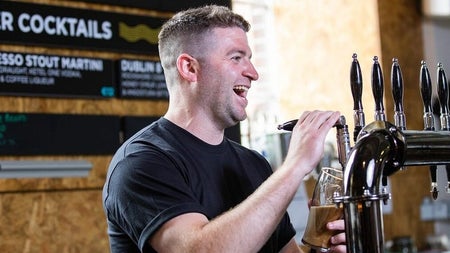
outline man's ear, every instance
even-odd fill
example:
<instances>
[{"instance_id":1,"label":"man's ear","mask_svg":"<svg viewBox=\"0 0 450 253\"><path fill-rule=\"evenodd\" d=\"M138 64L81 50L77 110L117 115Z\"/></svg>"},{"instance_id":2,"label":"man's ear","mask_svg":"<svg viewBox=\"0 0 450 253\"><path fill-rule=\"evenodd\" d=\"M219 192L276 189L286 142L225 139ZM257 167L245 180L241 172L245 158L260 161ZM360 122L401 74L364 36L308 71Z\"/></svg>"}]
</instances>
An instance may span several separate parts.
<instances>
[{"instance_id":1,"label":"man's ear","mask_svg":"<svg viewBox=\"0 0 450 253\"><path fill-rule=\"evenodd\" d=\"M182 53L177 59L177 68L182 78L190 82L195 82L197 81L198 67L198 62L195 58L188 54Z\"/></svg>"}]
</instances>

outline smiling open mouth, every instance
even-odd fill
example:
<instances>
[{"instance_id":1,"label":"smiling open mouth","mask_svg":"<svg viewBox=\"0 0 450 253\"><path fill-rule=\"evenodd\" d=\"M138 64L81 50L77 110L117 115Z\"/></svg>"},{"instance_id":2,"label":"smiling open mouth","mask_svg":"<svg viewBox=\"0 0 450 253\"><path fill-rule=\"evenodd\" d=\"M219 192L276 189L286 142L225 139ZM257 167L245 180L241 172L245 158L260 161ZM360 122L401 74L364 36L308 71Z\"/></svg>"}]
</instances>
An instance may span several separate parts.
<instances>
[{"instance_id":1,"label":"smiling open mouth","mask_svg":"<svg viewBox=\"0 0 450 253\"><path fill-rule=\"evenodd\" d=\"M237 95L245 97L247 92L249 88L245 86L241 85L238 85L233 88L234 91Z\"/></svg>"}]
</instances>

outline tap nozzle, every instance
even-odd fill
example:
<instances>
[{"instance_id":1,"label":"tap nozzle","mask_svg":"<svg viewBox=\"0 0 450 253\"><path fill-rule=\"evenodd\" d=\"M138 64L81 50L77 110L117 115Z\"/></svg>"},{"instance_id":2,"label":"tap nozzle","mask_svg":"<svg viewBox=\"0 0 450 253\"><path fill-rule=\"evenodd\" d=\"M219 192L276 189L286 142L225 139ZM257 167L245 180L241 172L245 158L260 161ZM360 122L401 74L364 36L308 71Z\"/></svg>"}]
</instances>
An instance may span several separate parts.
<instances>
[{"instance_id":1,"label":"tap nozzle","mask_svg":"<svg viewBox=\"0 0 450 253\"><path fill-rule=\"evenodd\" d=\"M437 188L437 184L436 183L432 183L431 186L431 190L430 190L432 198L434 199L432 200L436 200L438 196L438 192L439 192Z\"/></svg>"},{"instance_id":2,"label":"tap nozzle","mask_svg":"<svg viewBox=\"0 0 450 253\"><path fill-rule=\"evenodd\" d=\"M336 124L336 130L337 128L336 135L337 143L338 155L339 163L341 164L342 168L344 168L348 158L351 149L350 140L350 135L348 130L348 126L347 126L345 117L342 114Z\"/></svg>"},{"instance_id":3,"label":"tap nozzle","mask_svg":"<svg viewBox=\"0 0 450 253\"><path fill-rule=\"evenodd\" d=\"M449 193L450 193L450 165L447 164L445 167L446 169L447 179L447 183L446 192Z\"/></svg>"},{"instance_id":4,"label":"tap nozzle","mask_svg":"<svg viewBox=\"0 0 450 253\"><path fill-rule=\"evenodd\" d=\"M438 192L439 192L437 188L438 187L437 180L437 166L435 165L431 165L430 167L431 185L431 190L430 190L432 198L435 200L436 200L438 196Z\"/></svg>"}]
</instances>

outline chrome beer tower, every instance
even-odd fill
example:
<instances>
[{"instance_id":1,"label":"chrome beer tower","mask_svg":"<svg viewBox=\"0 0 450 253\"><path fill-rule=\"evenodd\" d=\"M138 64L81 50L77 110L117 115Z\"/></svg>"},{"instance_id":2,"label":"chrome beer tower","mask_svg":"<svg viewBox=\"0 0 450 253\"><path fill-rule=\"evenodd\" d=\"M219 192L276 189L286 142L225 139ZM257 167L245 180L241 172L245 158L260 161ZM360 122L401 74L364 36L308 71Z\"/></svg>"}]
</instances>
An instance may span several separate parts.
<instances>
[{"instance_id":1,"label":"chrome beer tower","mask_svg":"<svg viewBox=\"0 0 450 253\"><path fill-rule=\"evenodd\" d=\"M391 195L386 191L387 177L408 166L426 165L430 167L431 181L431 190L433 198L437 198L436 166L450 164L450 125L448 104L449 100L449 88L442 65L438 63L437 72L437 90L440 107L440 130L436 131L434 125L434 117L432 109L432 88L431 81L426 63L422 61L420 69L420 89L424 106L424 130L406 130L406 121L403 109L403 80L401 70L397 59L393 60L391 71L391 86L394 103L394 125L386 120L383 103L383 75L377 57L373 57L372 78L372 90L375 101L375 120L366 126L361 98L363 84L360 66L356 54L354 54L350 72L350 81L353 98L355 127L354 132L354 146L351 148L348 128L342 115L336 125L339 159L344 169L344 194L340 196L335 196L334 200L337 205L343 206L346 227L347 251L353 253L367 253L384 252L384 238L381 202L386 203ZM448 180L450 186L450 166L446 166Z\"/></svg>"},{"instance_id":2,"label":"chrome beer tower","mask_svg":"<svg viewBox=\"0 0 450 253\"><path fill-rule=\"evenodd\" d=\"M382 209L381 202L386 203L390 199L390 195L387 191L387 177L409 166L429 166L431 178L431 193L434 200L438 196L436 172L438 165L445 165L448 183L446 192L450 193L450 128L449 101L449 87L442 64L437 64L437 95L440 111L440 129L436 130L434 124L435 119L432 108L432 95L433 91L429 72L425 62L421 61L419 85L424 107L424 130L407 130L403 104L403 80L401 70L397 59L393 59L391 70L391 88L394 101L394 124L387 121L384 111L383 98L384 87L382 71L377 56L374 57L371 77L372 91L375 102L375 120L371 123L365 126L365 117L362 104L362 90L363 84L360 66L356 54L353 54L350 72L350 81L353 100L354 119L355 123L354 132L354 146L351 147L348 129L344 115L336 122L338 157L344 171L344 194L340 196L335 195L334 201L339 207L343 205L347 246L347 253L379 253L384 252L384 239ZM291 130L298 120L294 120L278 125L278 129Z\"/></svg>"}]
</instances>

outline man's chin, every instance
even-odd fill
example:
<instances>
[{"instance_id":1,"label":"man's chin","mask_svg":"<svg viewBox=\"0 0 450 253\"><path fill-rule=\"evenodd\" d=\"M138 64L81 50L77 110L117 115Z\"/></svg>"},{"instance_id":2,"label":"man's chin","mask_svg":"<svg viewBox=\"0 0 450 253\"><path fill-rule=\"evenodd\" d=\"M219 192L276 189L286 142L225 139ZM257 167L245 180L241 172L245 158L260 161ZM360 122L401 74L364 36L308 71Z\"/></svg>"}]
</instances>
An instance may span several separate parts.
<instances>
[{"instance_id":1,"label":"man's chin","mask_svg":"<svg viewBox=\"0 0 450 253\"><path fill-rule=\"evenodd\" d=\"M245 114L241 116L236 118L235 120L235 124L239 124L238 123L247 119L247 115L245 112Z\"/></svg>"},{"instance_id":2,"label":"man's chin","mask_svg":"<svg viewBox=\"0 0 450 253\"><path fill-rule=\"evenodd\" d=\"M231 120L230 121L227 125L227 128L230 127L236 126L238 124L242 121L246 119L247 119L247 115L246 115L242 117L238 117L234 118Z\"/></svg>"}]
</instances>

